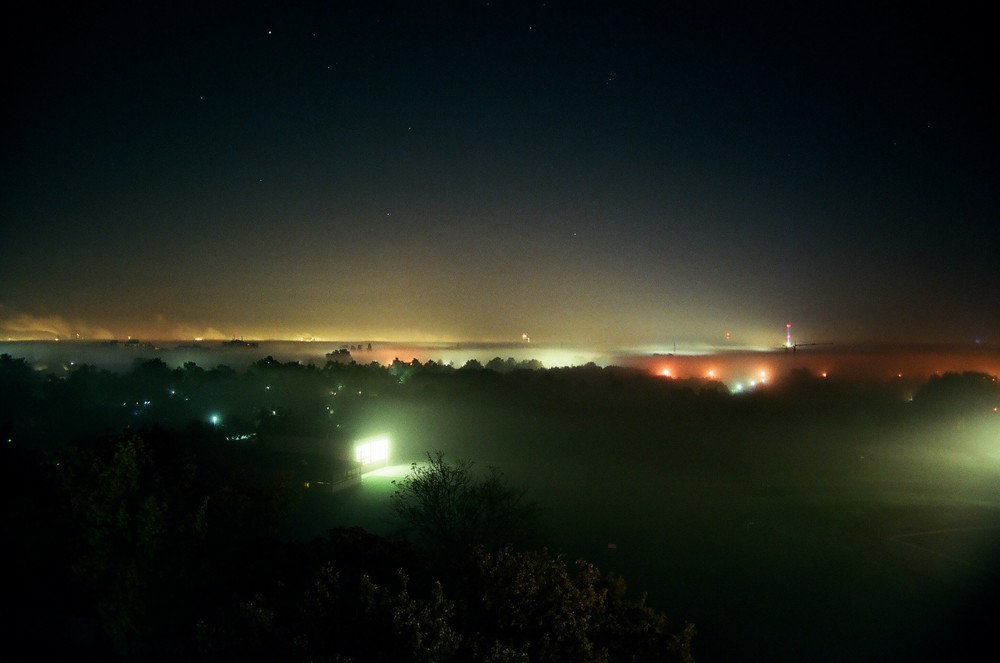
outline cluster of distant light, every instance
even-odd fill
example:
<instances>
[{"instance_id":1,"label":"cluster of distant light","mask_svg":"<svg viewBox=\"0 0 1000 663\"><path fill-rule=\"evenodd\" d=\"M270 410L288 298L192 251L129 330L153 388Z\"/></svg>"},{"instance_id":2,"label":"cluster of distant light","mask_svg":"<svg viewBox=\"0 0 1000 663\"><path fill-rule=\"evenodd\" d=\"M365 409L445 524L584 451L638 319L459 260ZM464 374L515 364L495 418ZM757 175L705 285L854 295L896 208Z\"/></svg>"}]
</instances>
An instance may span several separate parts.
<instances>
[{"instance_id":1,"label":"cluster of distant light","mask_svg":"<svg viewBox=\"0 0 1000 663\"><path fill-rule=\"evenodd\" d=\"M730 384L729 388L730 392L735 394L747 392L762 387L768 383L769 373L767 369L760 369L756 375L740 378ZM724 382L724 377L714 368L710 368L700 375L679 375L670 368L661 368L659 373L662 377L671 379L684 377L691 378L701 378L713 381ZM821 376L826 377L825 371Z\"/></svg>"},{"instance_id":2,"label":"cluster of distant light","mask_svg":"<svg viewBox=\"0 0 1000 663\"><path fill-rule=\"evenodd\" d=\"M652 372L657 375L670 379L703 379L723 383L727 385L730 392L734 394L746 393L763 387L771 382L772 371L767 368L761 368L754 373L747 374L745 370L733 375L724 375L723 372L714 367L708 368L701 371L694 371L680 372L670 366L664 367L662 365ZM828 378L828 371L821 371L815 374L822 378Z\"/></svg>"},{"instance_id":3,"label":"cluster of distant light","mask_svg":"<svg viewBox=\"0 0 1000 663\"><path fill-rule=\"evenodd\" d=\"M759 386L765 385L767 381L767 376L766 371L761 370L756 378L747 380L746 382L736 382L731 388L732 393L741 393L747 390L751 390L755 389Z\"/></svg>"}]
</instances>

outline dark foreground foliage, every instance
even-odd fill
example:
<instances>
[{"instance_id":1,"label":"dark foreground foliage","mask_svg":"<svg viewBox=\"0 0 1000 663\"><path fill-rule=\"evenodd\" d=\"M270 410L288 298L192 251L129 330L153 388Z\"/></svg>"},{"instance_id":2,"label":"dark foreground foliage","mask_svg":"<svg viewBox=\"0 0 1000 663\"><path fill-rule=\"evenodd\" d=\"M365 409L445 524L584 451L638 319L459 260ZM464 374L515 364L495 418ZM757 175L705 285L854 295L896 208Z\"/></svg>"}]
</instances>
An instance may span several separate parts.
<instances>
[{"instance_id":1,"label":"dark foreground foliage","mask_svg":"<svg viewBox=\"0 0 1000 663\"><path fill-rule=\"evenodd\" d=\"M398 484L397 511L411 526L411 543L387 540L358 530L337 530L312 543L278 540L279 527L295 509L304 484L334 477L330 449L360 436L364 423L390 413L410 432L429 430L408 458L437 445L427 421L450 422L477 445L512 445L538 468L572 453L577 463L607 464L628 443L628 451L684 481L730 476L820 478L835 474L867 480L882 462L915 447L985 456L996 436L1000 388L994 376L945 374L920 385L853 385L799 372L761 392L735 397L711 382L662 380L642 371L591 366L549 370L500 362L456 368L414 361L383 367L331 361L321 368L265 359L240 372L221 366L206 371L192 364L171 370L159 359L136 361L130 372L116 374L81 365L53 375L3 354L0 358L0 543L7 557L2 579L9 617L0 623L7 651L37 657L127 660L603 660L688 660L692 631L628 595L620 579L603 575L589 564L536 548L536 506L495 471L430 456L430 474L415 473ZM974 634L988 634L997 595L986 592ZM699 614L702 652L723 640ZM445 487L455 499L439 512L435 500ZM741 639L719 656L729 661Z\"/></svg>"},{"instance_id":2,"label":"dark foreground foliage","mask_svg":"<svg viewBox=\"0 0 1000 663\"><path fill-rule=\"evenodd\" d=\"M459 565L442 566L438 552L375 536L358 529L336 530L311 543L277 541L273 534L298 497L285 476L261 473L249 449L232 445L209 427L195 426L183 432L154 428L67 445L55 456L26 453L11 445L4 449L6 546L14 561L5 574L8 603L17 616L8 622L8 640L32 657L79 656L117 660L465 661L530 661L690 660L691 627L672 630L661 613L625 596L624 583L581 560L572 565L546 550L470 547Z\"/></svg>"}]
</instances>

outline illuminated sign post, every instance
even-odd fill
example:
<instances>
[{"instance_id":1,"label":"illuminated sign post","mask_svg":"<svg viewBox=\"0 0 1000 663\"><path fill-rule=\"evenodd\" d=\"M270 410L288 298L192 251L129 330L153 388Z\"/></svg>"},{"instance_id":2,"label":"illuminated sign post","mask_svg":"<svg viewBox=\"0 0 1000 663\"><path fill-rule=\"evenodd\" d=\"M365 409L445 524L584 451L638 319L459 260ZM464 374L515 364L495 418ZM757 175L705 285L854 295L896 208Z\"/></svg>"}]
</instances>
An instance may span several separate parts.
<instances>
[{"instance_id":1,"label":"illuminated sign post","mask_svg":"<svg viewBox=\"0 0 1000 663\"><path fill-rule=\"evenodd\" d=\"M354 460L362 469L371 467L377 465L385 465L388 461L389 441L387 436L379 436L359 441L355 444L354 453Z\"/></svg>"}]
</instances>

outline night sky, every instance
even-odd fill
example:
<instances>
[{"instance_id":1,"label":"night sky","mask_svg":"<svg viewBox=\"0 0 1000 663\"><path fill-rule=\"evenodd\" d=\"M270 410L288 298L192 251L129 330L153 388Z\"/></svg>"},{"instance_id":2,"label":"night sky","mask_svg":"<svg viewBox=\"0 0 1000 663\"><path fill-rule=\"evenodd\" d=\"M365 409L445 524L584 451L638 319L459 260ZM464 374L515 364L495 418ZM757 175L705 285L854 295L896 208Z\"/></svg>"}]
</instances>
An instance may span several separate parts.
<instances>
[{"instance_id":1,"label":"night sky","mask_svg":"<svg viewBox=\"0 0 1000 663\"><path fill-rule=\"evenodd\" d=\"M790 321L800 342L1000 344L998 85L995 25L985 14L941 3L787 3L752 9L697 3L522 3L284 3L109 3L22 3L5 11L3 26L5 90L0 208L0 336L7 338L256 338L439 341L515 341L528 331L533 341L652 347L701 342L778 347Z\"/></svg>"}]
</instances>

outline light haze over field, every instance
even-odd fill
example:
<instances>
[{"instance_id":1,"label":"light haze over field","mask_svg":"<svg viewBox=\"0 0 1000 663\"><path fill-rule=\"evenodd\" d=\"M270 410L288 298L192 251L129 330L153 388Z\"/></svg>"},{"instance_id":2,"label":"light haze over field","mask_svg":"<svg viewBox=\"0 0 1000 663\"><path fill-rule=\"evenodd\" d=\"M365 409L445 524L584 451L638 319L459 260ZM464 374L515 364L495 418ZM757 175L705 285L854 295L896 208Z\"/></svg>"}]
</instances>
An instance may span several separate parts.
<instances>
[{"instance_id":1,"label":"light haze over field","mask_svg":"<svg viewBox=\"0 0 1000 663\"><path fill-rule=\"evenodd\" d=\"M734 351L693 354L600 352L523 343L516 345L351 344L350 356L337 344L294 342L168 344L51 341L1 343L4 450L15 457L37 448L43 462L59 450L153 438L169 454L206 445L235 456L205 478L209 487L227 470L244 477L248 460L255 459L262 479L275 474L302 492L302 500L281 535L294 542L321 537L332 528L360 526L389 538L400 535L389 506L395 480L432 452L497 467L542 507L541 545L595 562L603 571L619 573L676 623L690 619L698 629L695 660L941 660L943 653L970 652L994 636L1000 557L1000 387L995 376L999 354L986 348L803 348L765 352ZM354 465L358 443L378 441L392 467L359 479ZM49 503L50 482L15 473ZM553 366L589 359L596 364L541 370L527 359L541 356ZM63 476L104 477L105 472L69 472L48 460L53 481ZM469 356L497 370L461 363ZM190 467L168 462L149 471ZM34 528L46 530L50 521L39 517ZM149 481L171 492L175 484Z\"/></svg>"}]
</instances>

